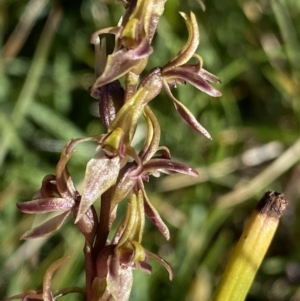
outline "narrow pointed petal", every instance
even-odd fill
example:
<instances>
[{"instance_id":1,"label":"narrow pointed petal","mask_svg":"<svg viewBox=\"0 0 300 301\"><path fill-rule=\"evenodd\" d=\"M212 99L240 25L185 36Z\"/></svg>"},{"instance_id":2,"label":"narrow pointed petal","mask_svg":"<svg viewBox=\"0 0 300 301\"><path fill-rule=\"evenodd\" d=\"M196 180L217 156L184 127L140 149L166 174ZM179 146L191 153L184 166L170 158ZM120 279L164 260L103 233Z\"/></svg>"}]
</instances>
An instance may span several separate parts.
<instances>
[{"instance_id":1,"label":"narrow pointed petal","mask_svg":"<svg viewBox=\"0 0 300 301\"><path fill-rule=\"evenodd\" d=\"M120 247L127 242L132 240L135 236L138 223L139 214L138 209L137 196L133 193L131 197L130 202L128 205L125 218L123 223L125 224L121 223L122 230L123 230L119 240L118 241L118 247Z\"/></svg>"},{"instance_id":2,"label":"narrow pointed petal","mask_svg":"<svg viewBox=\"0 0 300 301\"><path fill-rule=\"evenodd\" d=\"M107 57L107 62L104 70L100 77L97 78L92 88L92 91L115 80L129 72L133 67L139 63L139 60L150 55L153 51L148 40L144 39L137 48L132 49L128 50L122 49L112 54Z\"/></svg>"},{"instance_id":3,"label":"narrow pointed petal","mask_svg":"<svg viewBox=\"0 0 300 301\"><path fill-rule=\"evenodd\" d=\"M169 240L170 236L170 233L168 228L153 205L152 205L147 196L145 190L143 190L143 196L145 212L146 214L154 225L156 226L166 239Z\"/></svg>"},{"instance_id":4,"label":"narrow pointed petal","mask_svg":"<svg viewBox=\"0 0 300 301\"><path fill-rule=\"evenodd\" d=\"M39 226L33 229L26 232L26 233L20 238L24 240L48 236L52 234L60 228L65 221L68 216L69 216L70 212L71 211L67 211L62 214L55 217L51 219Z\"/></svg>"},{"instance_id":5,"label":"narrow pointed petal","mask_svg":"<svg viewBox=\"0 0 300 301\"><path fill-rule=\"evenodd\" d=\"M88 138L83 138L73 139L69 141L63 150L61 154L61 157L57 165L56 170L56 180L57 188L59 192L62 197L69 200L71 199L75 199L79 194L76 189L73 182L68 170L67 165L68 162L75 150L74 149L77 144L82 142L93 141L97 141L97 137L90 137Z\"/></svg>"},{"instance_id":6,"label":"narrow pointed petal","mask_svg":"<svg viewBox=\"0 0 300 301\"><path fill-rule=\"evenodd\" d=\"M146 120L147 126L147 136L143 147L139 154L139 155L144 163L145 162L149 160L156 152L159 146L160 139L161 133L159 124L157 119L155 115L152 111L149 106L145 106L143 113L144 116Z\"/></svg>"},{"instance_id":7,"label":"narrow pointed petal","mask_svg":"<svg viewBox=\"0 0 300 301\"><path fill-rule=\"evenodd\" d=\"M59 267L67 262L70 258L70 256L66 256L64 257L59 259L52 263L46 272L43 281L43 300L46 301L53 301L55 300L51 291L51 285L52 277L54 273Z\"/></svg>"},{"instance_id":8,"label":"narrow pointed petal","mask_svg":"<svg viewBox=\"0 0 300 301\"><path fill-rule=\"evenodd\" d=\"M216 76L209 72L203 68L203 60L201 56L195 53L193 56L199 62L196 64L185 64L180 67L183 68L189 72L198 74L199 75L205 80L212 83L221 83L221 80Z\"/></svg>"},{"instance_id":9,"label":"narrow pointed petal","mask_svg":"<svg viewBox=\"0 0 300 301\"><path fill-rule=\"evenodd\" d=\"M199 5L202 11L205 12L206 8L206 7L202 0L196 0L196 1Z\"/></svg>"},{"instance_id":10,"label":"narrow pointed petal","mask_svg":"<svg viewBox=\"0 0 300 301\"><path fill-rule=\"evenodd\" d=\"M68 142L61 154L61 157L57 165L56 170L56 174L57 188L61 196L67 199L73 199L76 197L77 191L72 180L67 167L67 163L69 160L71 156L74 151L73 146L75 144L73 140L72 140Z\"/></svg>"},{"instance_id":11,"label":"narrow pointed petal","mask_svg":"<svg viewBox=\"0 0 300 301\"><path fill-rule=\"evenodd\" d=\"M174 161L167 159L154 158L144 164L144 172L146 173L150 173L157 170L157 171L165 173L179 173L197 177L199 176L198 172L194 169L182 163Z\"/></svg>"},{"instance_id":12,"label":"narrow pointed petal","mask_svg":"<svg viewBox=\"0 0 300 301\"><path fill-rule=\"evenodd\" d=\"M141 243L144 230L145 222L145 213L144 208L143 193L140 189L140 191L138 191L137 200L137 224L134 236L133 235L132 240L137 242L140 243ZM135 256L135 260L142 261L145 259L143 258L138 258L137 260Z\"/></svg>"},{"instance_id":13,"label":"narrow pointed petal","mask_svg":"<svg viewBox=\"0 0 300 301\"><path fill-rule=\"evenodd\" d=\"M37 199L30 201L21 203L17 203L17 207L24 213L31 214L45 213L49 212L62 211L66 211L71 210L75 203L73 200L66 200L63 198L46 198L44 199Z\"/></svg>"},{"instance_id":14,"label":"narrow pointed petal","mask_svg":"<svg viewBox=\"0 0 300 301\"><path fill-rule=\"evenodd\" d=\"M136 151L133 147L130 146L126 148L126 150L127 154L134 159L137 166L136 167L136 168L129 172L128 176L130 177L137 178L141 173L143 168L141 159L139 155L138 155Z\"/></svg>"},{"instance_id":15,"label":"narrow pointed petal","mask_svg":"<svg viewBox=\"0 0 300 301\"><path fill-rule=\"evenodd\" d=\"M169 279L172 280L173 278L173 272L172 268L169 263L159 256L153 253L148 250L145 249L145 251L146 255L150 258L152 258L159 262L160 263L165 267L169 274Z\"/></svg>"},{"instance_id":16,"label":"narrow pointed petal","mask_svg":"<svg viewBox=\"0 0 300 301\"><path fill-rule=\"evenodd\" d=\"M157 150L158 151L162 154L158 157L166 159L171 159L171 154L169 149L165 146L159 146Z\"/></svg>"},{"instance_id":17,"label":"narrow pointed petal","mask_svg":"<svg viewBox=\"0 0 300 301\"><path fill-rule=\"evenodd\" d=\"M110 27L101 29L93 33L90 40L90 43L95 45L100 44L100 40L99 35L104 34L112 34L116 36L118 36L120 33L122 29L122 27L118 26L114 27Z\"/></svg>"},{"instance_id":18,"label":"narrow pointed petal","mask_svg":"<svg viewBox=\"0 0 300 301\"><path fill-rule=\"evenodd\" d=\"M54 297L56 298L68 295L69 294L78 293L84 295L86 295L86 289L80 287L74 286L75 287L70 287L62 289L59 290L55 292Z\"/></svg>"},{"instance_id":19,"label":"narrow pointed petal","mask_svg":"<svg viewBox=\"0 0 300 301\"><path fill-rule=\"evenodd\" d=\"M139 261L135 262L135 267L142 270L143 271L148 274L151 274L152 272L152 268L150 264L149 264L145 261Z\"/></svg>"},{"instance_id":20,"label":"narrow pointed petal","mask_svg":"<svg viewBox=\"0 0 300 301\"><path fill-rule=\"evenodd\" d=\"M108 189L115 184L117 179L120 168L120 159L118 156L111 158L107 158L102 150L98 154L88 162L86 169L84 183L84 187L75 223L79 221L87 211L92 204Z\"/></svg>"},{"instance_id":21,"label":"narrow pointed petal","mask_svg":"<svg viewBox=\"0 0 300 301\"><path fill-rule=\"evenodd\" d=\"M175 58L168 63L163 69L165 71L170 70L178 66L185 64L194 54L197 49L199 42L200 36L197 21L195 15L191 12L189 17L184 13L180 12L181 15L184 19L185 20L188 31L189 34L187 43L185 45L181 51L177 54Z\"/></svg>"},{"instance_id":22,"label":"narrow pointed petal","mask_svg":"<svg viewBox=\"0 0 300 301\"><path fill-rule=\"evenodd\" d=\"M150 44L156 31L159 20L164 11L165 7L165 4L167 0L155 0L154 3L154 5L152 7L152 11L149 23L149 29L147 30L148 34L148 38L150 42Z\"/></svg>"},{"instance_id":23,"label":"narrow pointed petal","mask_svg":"<svg viewBox=\"0 0 300 301\"><path fill-rule=\"evenodd\" d=\"M201 68L199 72L199 75L204 79L209 82L216 83L221 83L221 80L216 76L206 70L202 68Z\"/></svg>"},{"instance_id":24,"label":"narrow pointed petal","mask_svg":"<svg viewBox=\"0 0 300 301\"><path fill-rule=\"evenodd\" d=\"M159 19L163 13L166 0L139 0L141 1L137 1L136 6L134 10L130 15L130 19L134 18L141 21L141 22L143 26L143 30L145 35L148 39L151 42L156 31Z\"/></svg>"},{"instance_id":25,"label":"narrow pointed petal","mask_svg":"<svg viewBox=\"0 0 300 301\"><path fill-rule=\"evenodd\" d=\"M202 134L206 137L210 139L212 139L209 133L196 119L188 109L173 96L167 83L165 82L164 81L164 86L169 97L170 97L174 104L176 109L184 120L193 128Z\"/></svg>"},{"instance_id":26,"label":"narrow pointed petal","mask_svg":"<svg viewBox=\"0 0 300 301\"><path fill-rule=\"evenodd\" d=\"M184 82L188 82L194 86L201 91L213 97L219 97L222 95L221 92L216 89L211 85L209 84L205 78L209 77L208 72L207 73L203 71L201 72L202 68L199 72L200 73L193 72L187 67L189 66L182 66L164 73L163 74L164 78L166 82L180 82L178 83ZM210 79L214 80L214 77L213 79L212 75ZM202 75L200 74L204 74L204 78Z\"/></svg>"}]
</instances>

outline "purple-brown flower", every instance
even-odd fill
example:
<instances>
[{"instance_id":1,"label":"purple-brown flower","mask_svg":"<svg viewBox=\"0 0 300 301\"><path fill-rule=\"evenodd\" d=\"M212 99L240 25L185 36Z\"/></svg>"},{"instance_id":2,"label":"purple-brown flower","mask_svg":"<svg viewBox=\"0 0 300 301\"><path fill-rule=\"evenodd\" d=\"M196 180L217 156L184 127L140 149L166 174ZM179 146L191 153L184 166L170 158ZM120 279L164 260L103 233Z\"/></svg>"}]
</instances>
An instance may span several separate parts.
<instances>
[{"instance_id":1,"label":"purple-brown flower","mask_svg":"<svg viewBox=\"0 0 300 301\"><path fill-rule=\"evenodd\" d=\"M144 228L145 220L144 209L143 192L140 190L135 192L131 195L131 199L128 205L126 214L116 232L111 244L107 245L97 256L97 275L93 282L94 296L100 301L109 300L112 296L115 300L122 301L128 301L131 289L133 276L132 273L134 269L138 268L143 270L148 273L151 273L151 267L148 262L149 257L154 259L161 263L166 268L169 273L169 278L172 279L173 275L172 269L168 263L162 258L143 248L141 244Z\"/></svg>"},{"instance_id":2,"label":"purple-brown flower","mask_svg":"<svg viewBox=\"0 0 300 301\"><path fill-rule=\"evenodd\" d=\"M195 52L199 44L199 32L197 22L194 14L192 12L189 17L185 13L181 13L186 23L189 34L187 43L177 55L163 67L157 67L150 71L137 86L136 90L126 102L118 112L115 119L108 128L108 135L114 131L118 131L121 141L121 134L124 138L124 142L128 146L130 145L136 129L137 123L146 105L157 96L164 87L168 95L174 103L175 107L184 120L195 129L207 137L211 138L210 134L200 124L187 107L177 100L171 92L171 88L179 84L184 84L188 82L195 86L196 88L209 95L215 97L221 96L220 92L210 85L210 82L221 82L217 77L202 68L202 58L198 55ZM113 79L109 76L104 71L99 78L95 81L91 91L96 91L103 86L109 83ZM190 64L186 63L193 57L199 62L196 64ZM123 76L123 72L120 72L117 77ZM111 65L109 69L118 70ZM109 61L106 66L109 66Z\"/></svg>"},{"instance_id":3,"label":"purple-brown flower","mask_svg":"<svg viewBox=\"0 0 300 301\"><path fill-rule=\"evenodd\" d=\"M104 34L115 34L115 47L113 53L108 55L106 64L102 71L98 73L98 77L91 89L92 93L99 87L107 84L130 72L132 73L127 80L127 85L126 93L131 96L133 91L127 91L135 88L138 82L138 77L144 69L148 62L148 58L153 51L151 43L157 27L159 18L163 13L166 0L139 0L135 1L128 1L126 12L119 22L118 26L101 29L94 33L91 38L91 43L95 45L96 52L98 52L100 41L99 35Z\"/></svg>"},{"instance_id":4,"label":"purple-brown flower","mask_svg":"<svg viewBox=\"0 0 300 301\"><path fill-rule=\"evenodd\" d=\"M81 195L76 188L67 167L67 164L74 150L75 146L79 143L98 140L98 137L82 138L72 140L67 144L62 153L56 169L56 175L49 175L44 178L40 189L31 201L16 204L22 212L33 214L56 212L62 212L41 225L33 229L26 232L21 239L28 239L50 235L60 228L68 216L72 213L76 220L79 229L90 243L92 243L97 229L97 215L92 205L97 198L105 191L116 182L119 171L119 157L107 158L105 154L101 151L99 152L88 162L85 175L84 188Z\"/></svg>"},{"instance_id":5,"label":"purple-brown flower","mask_svg":"<svg viewBox=\"0 0 300 301\"><path fill-rule=\"evenodd\" d=\"M134 269L141 269L151 274L150 258L157 260L168 270L170 280L173 276L172 269L166 261L143 247L142 242L146 215L168 241L170 237L169 230L157 211L148 198L144 185L151 176L159 177L161 173L171 174L180 173L198 177L197 171L186 165L172 160L169 148L160 145L160 126L149 105L164 88L174 104L178 112L189 125L209 138L209 134L186 107L172 95L171 89L180 84L190 83L202 92L217 98L222 94L210 84L220 82L218 78L204 69L201 57L196 53L199 43L199 32L195 15L180 13L184 19L188 30L188 39L183 49L163 67L156 67L151 70L140 80L140 75L144 69L153 50L151 44L158 24L158 20L164 10L166 0L122 0L126 11L117 26L99 30L92 35L91 42L95 45L96 79L91 88L91 95L99 101L99 113L106 132L97 136L70 140L63 150L54 175L47 175L44 179L41 187L31 201L18 204L19 209L25 213L34 214L58 212L59 214L37 227L25 233L21 238L28 239L50 235L60 228L67 218L72 213L76 226L85 237L84 251L86 276L86 300L91 301L128 301L131 289ZM77 190L68 169L68 163L78 143L97 142L96 154L87 162L81 191ZM50 289L52 273L66 260L62 259L53 263L47 271L44 280L43 290L19 295L24 301L35 300L53 301L69 291L61 290L59 294L54 295ZM116 217L118 205L129 196L130 198L126 212L113 238L109 240L109 234ZM143 146L139 149L135 148L132 142L139 122L143 117L147 128ZM115 34L115 46L113 52L107 56L105 39L100 39L101 34ZM99 213L95 211L94 203L100 199ZM120 79L123 75L125 77L122 86ZM77 288L71 288L69 292L76 292ZM196 60L195 64L188 63L192 59Z\"/></svg>"}]
</instances>

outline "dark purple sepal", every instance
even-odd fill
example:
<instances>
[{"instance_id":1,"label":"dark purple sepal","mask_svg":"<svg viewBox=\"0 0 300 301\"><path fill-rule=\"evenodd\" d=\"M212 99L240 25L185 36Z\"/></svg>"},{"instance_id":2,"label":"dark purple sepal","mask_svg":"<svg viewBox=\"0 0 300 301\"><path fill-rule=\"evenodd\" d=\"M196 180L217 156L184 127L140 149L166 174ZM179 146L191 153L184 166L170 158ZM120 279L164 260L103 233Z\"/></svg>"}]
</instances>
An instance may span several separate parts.
<instances>
[{"instance_id":1,"label":"dark purple sepal","mask_svg":"<svg viewBox=\"0 0 300 301\"><path fill-rule=\"evenodd\" d=\"M119 50L113 53L107 57L107 63L103 72L96 80L91 89L91 93L98 88L116 80L127 73L140 62L140 59L147 57L151 54L153 50L149 43L148 39L143 39L139 45L136 48L128 50L124 49Z\"/></svg>"},{"instance_id":2,"label":"dark purple sepal","mask_svg":"<svg viewBox=\"0 0 300 301\"><path fill-rule=\"evenodd\" d=\"M30 201L21 203L17 203L17 206L22 212L30 214L35 214L51 212L60 211L66 211L71 210L75 203L73 200L66 200L63 198L45 198L43 199L37 199Z\"/></svg>"},{"instance_id":3,"label":"dark purple sepal","mask_svg":"<svg viewBox=\"0 0 300 301\"><path fill-rule=\"evenodd\" d=\"M207 130L202 126L188 109L173 96L167 83L164 83L164 86L169 97L170 97L174 104L176 109L183 119L193 128L202 134L206 137L210 139L212 139L211 136Z\"/></svg>"},{"instance_id":4,"label":"dark purple sepal","mask_svg":"<svg viewBox=\"0 0 300 301\"><path fill-rule=\"evenodd\" d=\"M172 268L169 263L159 256L153 253L148 250L145 249L145 252L148 257L154 259L160 263L165 267L169 274L169 279L172 280L173 278L173 272Z\"/></svg>"},{"instance_id":5,"label":"dark purple sepal","mask_svg":"<svg viewBox=\"0 0 300 301\"><path fill-rule=\"evenodd\" d=\"M145 212L148 217L151 221L159 230L168 241L170 237L170 233L168 228L153 205L150 202L146 194L145 190L142 190L143 194L144 206Z\"/></svg>"},{"instance_id":6,"label":"dark purple sepal","mask_svg":"<svg viewBox=\"0 0 300 301\"><path fill-rule=\"evenodd\" d=\"M160 172L169 174L170 173L179 173L197 177L199 176L198 172L194 169L182 163L166 159L154 158L144 164L144 167L143 172L146 173L150 173L150 174L155 171L159 171Z\"/></svg>"},{"instance_id":7,"label":"dark purple sepal","mask_svg":"<svg viewBox=\"0 0 300 301\"><path fill-rule=\"evenodd\" d=\"M203 72L201 73L190 72L190 69L186 66L180 66L166 72L163 72L163 76L166 82L170 82L172 86L174 82L178 82L181 83L182 81L187 82L188 82L194 86L201 91L213 97L219 97L222 95L221 92L216 89L211 85L208 82L204 77L208 78L208 74Z\"/></svg>"},{"instance_id":8,"label":"dark purple sepal","mask_svg":"<svg viewBox=\"0 0 300 301\"><path fill-rule=\"evenodd\" d=\"M67 211L51 219L39 226L33 229L28 231L24 234L22 235L21 239L25 240L30 239L44 237L48 236L52 234L60 228L70 214L70 211Z\"/></svg>"}]
</instances>

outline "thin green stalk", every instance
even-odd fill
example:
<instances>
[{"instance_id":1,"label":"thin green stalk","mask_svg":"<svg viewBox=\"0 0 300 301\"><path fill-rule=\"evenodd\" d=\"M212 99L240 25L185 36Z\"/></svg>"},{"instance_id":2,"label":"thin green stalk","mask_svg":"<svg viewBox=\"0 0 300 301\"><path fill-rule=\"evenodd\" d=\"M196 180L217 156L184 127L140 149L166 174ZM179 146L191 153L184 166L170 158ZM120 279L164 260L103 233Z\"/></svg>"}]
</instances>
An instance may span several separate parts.
<instances>
[{"instance_id":1,"label":"thin green stalk","mask_svg":"<svg viewBox=\"0 0 300 301\"><path fill-rule=\"evenodd\" d=\"M236 246L233 251L216 291L211 301L242 301L245 299L259 267L271 242L277 228L281 215L287 204L287 202L282 194L273 191L271 192L267 192L260 201L256 209L253 213L244 230Z\"/></svg>"}]
</instances>

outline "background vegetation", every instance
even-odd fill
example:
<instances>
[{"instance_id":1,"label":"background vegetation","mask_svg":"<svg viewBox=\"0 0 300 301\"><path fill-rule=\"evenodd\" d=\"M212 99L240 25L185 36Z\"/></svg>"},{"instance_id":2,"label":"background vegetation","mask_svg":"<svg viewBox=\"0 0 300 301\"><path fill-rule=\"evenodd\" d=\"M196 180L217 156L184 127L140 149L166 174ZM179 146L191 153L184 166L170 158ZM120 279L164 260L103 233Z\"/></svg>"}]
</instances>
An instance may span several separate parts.
<instances>
[{"instance_id":1,"label":"background vegetation","mask_svg":"<svg viewBox=\"0 0 300 301\"><path fill-rule=\"evenodd\" d=\"M201 42L198 52L204 59L204 67L221 78L223 84L216 86L224 93L221 99L212 99L190 86L178 86L177 97L193 112L212 135L212 141L202 137L181 121L170 101L163 94L151 104L162 126L162 144L168 146L175 158L198 168L200 176L197 180L179 176L153 179L146 188L149 196L171 229L171 239L168 243L153 226L147 223L143 246L158 253L172 264L176 276L171 283L164 269L154 263L152 276L137 271L131 300L204 301L208 300L223 270L231 247L240 235L244 223L263 192L269 189L284 192L289 204L274 240L246 300L300 300L300 220L297 216L300 210L300 140L299 136L300 124L300 40L300 2L296 0L271 0L207 1L205 14L195 0L168 0L164 16L159 24L149 68L166 63L184 44L187 36L186 27L178 12L194 10L200 26ZM89 95L88 89L93 80L93 49L89 42L90 34L98 28L115 25L123 10L122 5L108 0L63 1L35 0L18 1L12 0L0 0L0 7L0 211L0 296L9 296L30 289L40 288L44 271L53 261L67 252L72 256L71 262L59 271L54 279L54 288L84 284L83 259L83 240L69 221L54 237L29 241L19 241L19 237L28 229L44 220L45 216L34 217L19 213L15 206L17 202L29 200L38 188L44 175L54 172L62 148L68 139L101 133L102 129L97 117L97 105ZM95 150L92 146L78 151L70 167L80 187L86 163ZM63 300L82 300L80 295L63 298Z\"/></svg>"}]
</instances>

